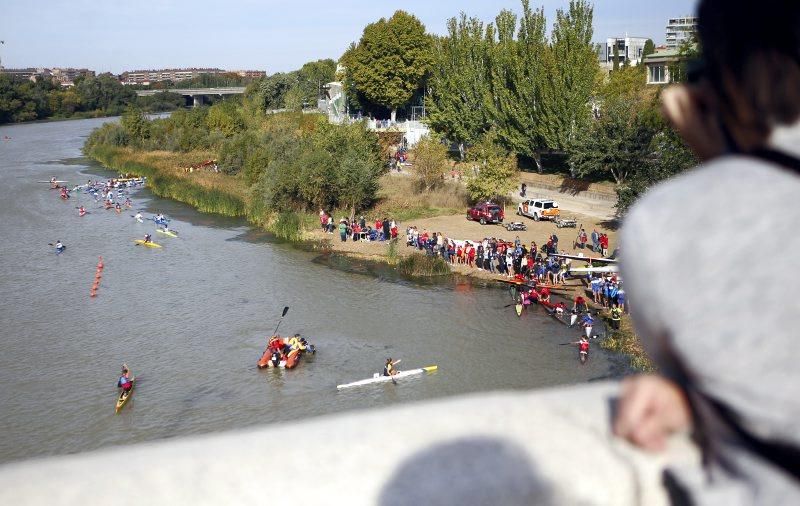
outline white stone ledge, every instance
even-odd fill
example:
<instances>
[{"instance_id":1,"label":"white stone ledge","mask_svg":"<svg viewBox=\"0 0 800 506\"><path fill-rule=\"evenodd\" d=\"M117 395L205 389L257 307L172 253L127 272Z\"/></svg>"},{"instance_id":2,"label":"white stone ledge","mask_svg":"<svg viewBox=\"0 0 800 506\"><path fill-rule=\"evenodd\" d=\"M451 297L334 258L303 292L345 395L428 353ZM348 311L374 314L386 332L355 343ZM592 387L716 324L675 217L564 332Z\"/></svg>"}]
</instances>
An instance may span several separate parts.
<instances>
[{"instance_id":1,"label":"white stone ledge","mask_svg":"<svg viewBox=\"0 0 800 506\"><path fill-rule=\"evenodd\" d=\"M609 435L611 400L617 393L617 383L606 382L584 386L525 392L482 394L375 410L348 413L256 429L108 449L84 454L33 460L0 467L0 505L158 505L255 504L439 505L593 504L665 506L668 502L661 484L661 472L667 462L698 465L697 453L686 438L674 438L667 452L658 456L642 453Z\"/></svg>"}]
</instances>

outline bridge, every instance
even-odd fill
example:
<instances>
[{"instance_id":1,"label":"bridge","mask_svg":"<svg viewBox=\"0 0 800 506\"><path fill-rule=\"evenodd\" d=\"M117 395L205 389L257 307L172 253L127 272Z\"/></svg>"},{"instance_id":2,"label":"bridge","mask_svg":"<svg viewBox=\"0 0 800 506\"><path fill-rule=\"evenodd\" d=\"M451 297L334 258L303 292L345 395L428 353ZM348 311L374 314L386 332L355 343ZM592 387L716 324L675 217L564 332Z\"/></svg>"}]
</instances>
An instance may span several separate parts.
<instances>
[{"instance_id":1,"label":"bridge","mask_svg":"<svg viewBox=\"0 0 800 506\"><path fill-rule=\"evenodd\" d=\"M683 477L692 476L698 483L705 479L698 448L686 433L673 436L665 453L646 453L613 436L609 423L620 386L612 382L596 382L585 385L542 390L483 393L288 422L224 433L154 441L140 445L109 447L87 453L46 457L0 465L0 505L105 505L113 503L172 504L212 505L261 503L271 490L264 480L280 468L280 476L301 479L282 503L313 504L341 503L353 506L369 505L444 504L476 505L579 504L626 506L666 506L671 503L662 473L667 466L679 468ZM277 439L290 442L289 447L275 449ZM124 461L125 471L119 472L119 463Z\"/></svg>"},{"instance_id":2,"label":"bridge","mask_svg":"<svg viewBox=\"0 0 800 506\"><path fill-rule=\"evenodd\" d=\"M194 107L202 105L204 96L218 96L244 94L245 87L218 87L216 88L181 88L158 90L136 90L137 96L151 96L160 93L167 92L179 94L188 97L192 98Z\"/></svg>"}]
</instances>

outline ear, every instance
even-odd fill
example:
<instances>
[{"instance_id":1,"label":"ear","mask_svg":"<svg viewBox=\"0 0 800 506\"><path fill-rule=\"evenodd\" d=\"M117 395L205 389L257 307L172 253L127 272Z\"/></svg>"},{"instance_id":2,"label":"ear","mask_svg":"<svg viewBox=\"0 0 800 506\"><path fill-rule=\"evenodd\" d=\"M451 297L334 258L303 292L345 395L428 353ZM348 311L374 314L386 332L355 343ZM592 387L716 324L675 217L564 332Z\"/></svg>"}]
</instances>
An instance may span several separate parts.
<instances>
[{"instance_id":1,"label":"ear","mask_svg":"<svg viewBox=\"0 0 800 506\"><path fill-rule=\"evenodd\" d=\"M665 116L700 160L705 161L723 154L727 148L720 124L719 116L717 113L716 102L711 91L704 85L674 85L662 91L662 109Z\"/></svg>"}]
</instances>

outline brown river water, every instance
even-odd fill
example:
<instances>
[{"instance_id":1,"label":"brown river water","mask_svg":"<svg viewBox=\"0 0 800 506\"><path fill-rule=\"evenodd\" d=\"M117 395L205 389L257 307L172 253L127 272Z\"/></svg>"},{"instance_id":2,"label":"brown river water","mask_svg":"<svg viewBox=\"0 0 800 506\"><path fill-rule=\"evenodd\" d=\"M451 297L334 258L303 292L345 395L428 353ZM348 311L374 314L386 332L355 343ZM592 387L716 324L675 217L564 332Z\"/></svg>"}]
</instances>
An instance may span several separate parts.
<instances>
[{"instance_id":1,"label":"brown river water","mask_svg":"<svg viewBox=\"0 0 800 506\"><path fill-rule=\"evenodd\" d=\"M328 259L277 241L240 220L202 214L185 205L155 197L146 189L132 193L134 206L148 216L160 211L172 218L180 238L161 237L152 221L137 223L128 212L105 211L86 193L63 201L42 182L54 176L71 186L114 175L81 156L81 147L88 133L109 118L0 127L0 344L0 462L294 420L350 410L370 408L491 390L526 389L584 382L622 375L622 360L593 346L589 364L579 365L576 347L559 345L575 339L579 332L559 324L535 306L517 318L507 289L450 282L424 283L400 279L387 272L343 259ZM255 365L284 305L291 307L281 326L281 333L300 332L319 350L293 370L258 370ZM436 374L338 392L335 385L369 377L390 357L402 359L399 369L438 365ZM139 378L134 396L120 414L114 415L117 376L124 361ZM97 298L89 298L99 254L106 265ZM146 249L133 244L148 231L163 249ZM48 244L60 239L68 248L59 256ZM75 207L83 204L91 213L80 218Z\"/></svg>"}]
</instances>

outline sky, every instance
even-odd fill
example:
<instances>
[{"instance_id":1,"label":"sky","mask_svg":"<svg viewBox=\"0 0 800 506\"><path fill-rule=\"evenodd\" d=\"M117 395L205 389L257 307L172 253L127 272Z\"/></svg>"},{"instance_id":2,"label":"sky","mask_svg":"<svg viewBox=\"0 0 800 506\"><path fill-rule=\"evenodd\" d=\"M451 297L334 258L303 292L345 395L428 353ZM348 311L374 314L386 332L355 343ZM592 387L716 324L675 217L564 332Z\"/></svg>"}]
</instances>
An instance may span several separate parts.
<instances>
[{"instance_id":1,"label":"sky","mask_svg":"<svg viewBox=\"0 0 800 506\"><path fill-rule=\"evenodd\" d=\"M326 58L338 59L351 42L358 41L365 26L402 8L421 20L430 33L445 34L447 19L464 12L490 23L503 8L520 13L522 0L408 0L398 1L376 0L193 0L0 0L0 51L0 63L7 68L34 67L77 67L118 74L126 70L195 67L216 67L228 70L255 69L270 73L295 70L308 61ZM667 19L694 13L696 0L594 0L594 42L604 41L606 37L630 35L653 38L657 45L664 42ZM558 9L569 5L569 0L530 0L533 7L543 6L550 26Z\"/></svg>"}]
</instances>

